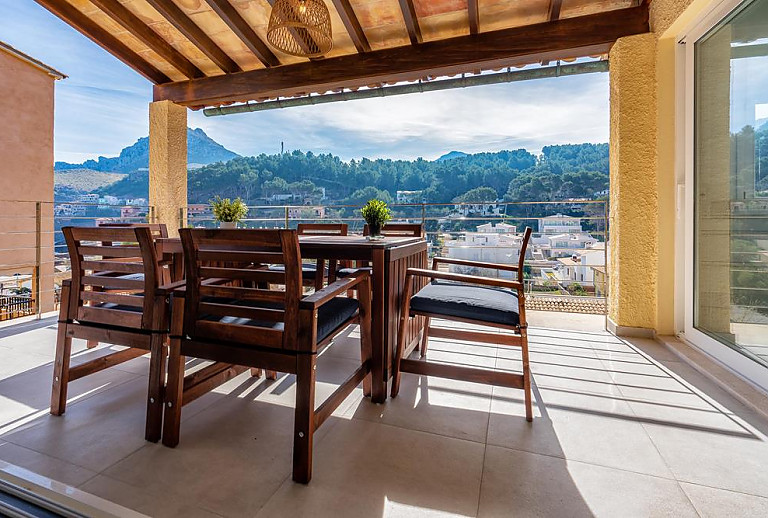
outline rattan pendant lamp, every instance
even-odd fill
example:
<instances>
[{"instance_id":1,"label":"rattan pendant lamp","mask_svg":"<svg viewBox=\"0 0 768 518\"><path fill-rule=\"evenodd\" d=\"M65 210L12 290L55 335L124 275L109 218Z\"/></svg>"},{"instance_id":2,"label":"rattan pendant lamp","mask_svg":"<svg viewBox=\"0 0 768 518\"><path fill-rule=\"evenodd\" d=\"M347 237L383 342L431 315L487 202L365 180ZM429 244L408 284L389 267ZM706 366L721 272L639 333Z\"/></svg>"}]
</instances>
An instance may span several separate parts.
<instances>
[{"instance_id":1,"label":"rattan pendant lamp","mask_svg":"<svg viewBox=\"0 0 768 518\"><path fill-rule=\"evenodd\" d=\"M311 58L322 56L331 50L333 46L332 31L329 11L323 0L276 0L273 5L267 31L267 39L271 45L283 52L295 56Z\"/></svg>"}]
</instances>

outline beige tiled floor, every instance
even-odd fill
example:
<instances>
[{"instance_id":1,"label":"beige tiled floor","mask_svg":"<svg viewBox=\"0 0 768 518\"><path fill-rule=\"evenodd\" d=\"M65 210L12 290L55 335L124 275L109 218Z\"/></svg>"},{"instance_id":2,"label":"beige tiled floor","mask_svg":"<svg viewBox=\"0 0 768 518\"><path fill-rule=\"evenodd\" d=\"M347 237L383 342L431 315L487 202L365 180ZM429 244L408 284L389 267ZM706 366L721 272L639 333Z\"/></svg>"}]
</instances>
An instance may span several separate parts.
<instances>
[{"instance_id":1,"label":"beige tiled floor","mask_svg":"<svg viewBox=\"0 0 768 518\"><path fill-rule=\"evenodd\" d=\"M314 480L306 487L290 481L293 379L286 375L273 382L242 375L184 408L181 444L175 450L142 441L147 360L143 357L72 384L68 411L62 418L47 415L55 332L54 320L0 328L0 458L152 516L350 516L768 516L768 423L655 341L639 339L622 341L603 331L601 318L532 312L531 350L536 418L532 424L525 422L521 391L405 374L399 398L374 406L357 389L316 435ZM432 339L430 359L519 371L519 352L483 345ZM358 354L357 329L351 328L320 358L318 396L325 397L352 371ZM75 343L76 361L102 354Z\"/></svg>"}]
</instances>

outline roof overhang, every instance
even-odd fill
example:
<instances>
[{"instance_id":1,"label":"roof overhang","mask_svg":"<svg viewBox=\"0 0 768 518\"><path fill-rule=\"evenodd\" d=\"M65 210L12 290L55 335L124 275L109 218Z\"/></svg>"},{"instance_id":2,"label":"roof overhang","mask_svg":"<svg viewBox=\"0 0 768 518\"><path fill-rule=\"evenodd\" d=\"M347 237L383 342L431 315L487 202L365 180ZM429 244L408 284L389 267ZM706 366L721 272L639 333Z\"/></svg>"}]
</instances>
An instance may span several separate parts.
<instances>
[{"instance_id":1,"label":"roof overhang","mask_svg":"<svg viewBox=\"0 0 768 518\"><path fill-rule=\"evenodd\" d=\"M327 0L332 16L335 49L325 58L308 60L284 55L266 45L264 36L273 0L200 0L196 2L172 0L36 0L38 2L154 83L154 100L170 100L193 108L374 86L567 59L605 55L618 38L648 32L648 2L635 0L522 0L515 2L496 0L458 2L450 0Z\"/></svg>"}]
</instances>

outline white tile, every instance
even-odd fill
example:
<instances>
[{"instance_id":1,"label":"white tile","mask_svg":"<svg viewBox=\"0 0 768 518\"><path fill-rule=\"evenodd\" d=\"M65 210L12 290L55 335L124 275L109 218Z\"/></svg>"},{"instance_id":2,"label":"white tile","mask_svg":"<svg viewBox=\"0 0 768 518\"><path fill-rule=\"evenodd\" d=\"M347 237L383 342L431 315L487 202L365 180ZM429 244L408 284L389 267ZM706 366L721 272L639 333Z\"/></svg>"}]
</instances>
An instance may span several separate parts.
<instances>
[{"instance_id":1,"label":"white tile","mask_svg":"<svg viewBox=\"0 0 768 518\"><path fill-rule=\"evenodd\" d=\"M35 473L72 486L77 486L95 476L96 472L14 444L8 442L0 444L0 460L19 466Z\"/></svg>"},{"instance_id":2,"label":"white tile","mask_svg":"<svg viewBox=\"0 0 768 518\"><path fill-rule=\"evenodd\" d=\"M171 518L182 516L186 518L212 518L222 516L193 505L180 498L174 497L164 490L161 485L150 491L145 488L140 488L124 483L103 475L99 475L83 485L80 489L87 492L149 516L160 518L166 517Z\"/></svg>"},{"instance_id":3,"label":"white tile","mask_svg":"<svg viewBox=\"0 0 768 518\"><path fill-rule=\"evenodd\" d=\"M681 483L681 486L701 516L706 518L710 517L714 518L728 516L732 517L757 518L768 516L768 498L761 497L693 484Z\"/></svg>"},{"instance_id":4,"label":"white tile","mask_svg":"<svg viewBox=\"0 0 768 518\"><path fill-rule=\"evenodd\" d=\"M541 455L488 446L485 461L478 517L545 516L591 517L596 516L616 517L681 516L697 516L696 512L675 481Z\"/></svg>"},{"instance_id":5,"label":"white tile","mask_svg":"<svg viewBox=\"0 0 768 518\"><path fill-rule=\"evenodd\" d=\"M307 487L287 480L257 516L312 516L316 517L361 516L446 516L450 515L471 516L476 512L479 493L483 459L485 445L357 420L340 422L316 448L313 479Z\"/></svg>"},{"instance_id":6,"label":"white tile","mask_svg":"<svg viewBox=\"0 0 768 518\"><path fill-rule=\"evenodd\" d=\"M46 414L35 421L34 426L16 431L4 437L8 441L89 469L99 472L144 445L147 383L146 378L136 378L126 372L109 374L131 377L129 381L112 387L75 404L69 405L65 414L61 416L53 416ZM84 379L95 378L97 374Z\"/></svg>"}]
</instances>

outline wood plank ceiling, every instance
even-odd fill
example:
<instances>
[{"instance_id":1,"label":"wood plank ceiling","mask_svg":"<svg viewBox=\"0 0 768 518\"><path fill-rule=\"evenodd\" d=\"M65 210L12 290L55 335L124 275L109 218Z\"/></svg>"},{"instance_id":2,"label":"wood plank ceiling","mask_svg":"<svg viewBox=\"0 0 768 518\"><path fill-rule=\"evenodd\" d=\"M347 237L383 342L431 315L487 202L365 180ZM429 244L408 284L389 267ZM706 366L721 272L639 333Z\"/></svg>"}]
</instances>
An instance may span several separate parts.
<instances>
[{"instance_id":1,"label":"wood plank ceiling","mask_svg":"<svg viewBox=\"0 0 768 518\"><path fill-rule=\"evenodd\" d=\"M194 108L244 101L309 94L491 69L605 54L617 38L648 31L648 1L621 0L326 0L332 19L334 47L324 58L309 60L282 53L266 44L266 30L273 0L35 0L152 82L155 100L169 99Z\"/></svg>"}]
</instances>

